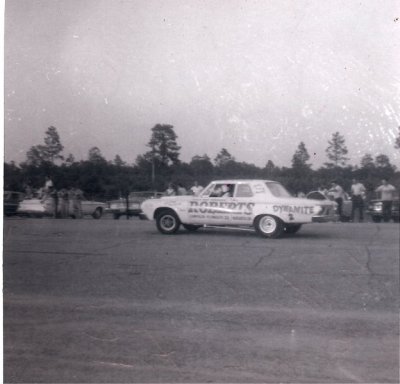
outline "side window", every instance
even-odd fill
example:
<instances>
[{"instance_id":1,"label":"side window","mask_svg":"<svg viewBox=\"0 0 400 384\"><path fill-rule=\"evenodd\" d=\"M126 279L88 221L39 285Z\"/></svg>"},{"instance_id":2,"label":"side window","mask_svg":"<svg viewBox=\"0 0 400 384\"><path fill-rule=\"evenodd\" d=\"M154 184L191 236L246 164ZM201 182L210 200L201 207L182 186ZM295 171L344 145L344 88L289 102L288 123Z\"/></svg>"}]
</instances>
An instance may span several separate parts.
<instances>
[{"instance_id":1,"label":"side window","mask_svg":"<svg viewBox=\"0 0 400 384\"><path fill-rule=\"evenodd\" d=\"M251 189L250 185L246 184L238 184L237 186L236 193L236 197L253 197L253 193Z\"/></svg>"},{"instance_id":2,"label":"side window","mask_svg":"<svg viewBox=\"0 0 400 384\"><path fill-rule=\"evenodd\" d=\"M209 197L222 197L224 198L233 196L234 189L234 185L232 184L216 184L215 187L209 195Z\"/></svg>"}]
</instances>

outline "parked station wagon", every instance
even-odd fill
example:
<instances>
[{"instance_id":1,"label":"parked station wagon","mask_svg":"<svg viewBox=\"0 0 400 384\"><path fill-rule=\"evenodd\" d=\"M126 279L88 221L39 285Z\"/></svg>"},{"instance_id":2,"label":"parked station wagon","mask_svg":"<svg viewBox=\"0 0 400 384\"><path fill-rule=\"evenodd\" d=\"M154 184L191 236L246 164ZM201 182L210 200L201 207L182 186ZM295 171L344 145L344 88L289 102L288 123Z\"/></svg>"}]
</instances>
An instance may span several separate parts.
<instances>
[{"instance_id":1,"label":"parked station wagon","mask_svg":"<svg viewBox=\"0 0 400 384\"><path fill-rule=\"evenodd\" d=\"M285 233L296 233L303 224L314 222L336 221L338 217L337 212L337 203L329 200L318 200L292 197L280 182L266 180L219 180L211 182L198 196L165 196L159 199L150 199L143 202L141 208L146 217L150 220L155 220L157 228L163 234L175 234L181 225L188 231L194 231L201 227L225 227L254 229L261 235L268 238L276 238Z\"/></svg>"}]
</instances>

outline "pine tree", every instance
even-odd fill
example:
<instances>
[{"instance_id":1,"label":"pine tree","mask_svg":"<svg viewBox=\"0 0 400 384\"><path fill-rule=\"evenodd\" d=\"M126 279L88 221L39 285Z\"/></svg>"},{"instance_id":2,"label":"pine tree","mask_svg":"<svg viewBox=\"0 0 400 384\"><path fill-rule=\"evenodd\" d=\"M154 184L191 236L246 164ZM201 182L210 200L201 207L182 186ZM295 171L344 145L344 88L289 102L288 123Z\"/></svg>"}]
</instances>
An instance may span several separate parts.
<instances>
[{"instance_id":1,"label":"pine tree","mask_svg":"<svg viewBox=\"0 0 400 384\"><path fill-rule=\"evenodd\" d=\"M163 166L167 166L173 164L177 164L180 162L179 157L180 154L179 151L181 147L177 145L177 136L172 125L162 124L156 124L152 129L152 135L150 140L147 146L152 149L143 156L148 161L152 162L155 161L159 163Z\"/></svg>"},{"instance_id":2,"label":"pine tree","mask_svg":"<svg viewBox=\"0 0 400 384\"><path fill-rule=\"evenodd\" d=\"M308 152L304 143L305 142L300 142L296 151L292 159L292 167L295 168L310 168L310 164L306 163L310 158L310 156Z\"/></svg>"},{"instance_id":3,"label":"pine tree","mask_svg":"<svg viewBox=\"0 0 400 384\"><path fill-rule=\"evenodd\" d=\"M61 143L59 135L56 128L52 126L50 126L45 133L44 141L44 145L40 145L32 146L27 153L27 163L33 165L37 166L45 163L49 163L54 164L56 160L63 160L62 152L64 147Z\"/></svg>"},{"instance_id":4,"label":"pine tree","mask_svg":"<svg viewBox=\"0 0 400 384\"><path fill-rule=\"evenodd\" d=\"M230 162L231 161L235 161L235 158L230 154L226 148L222 148L220 152L217 155L214 160L215 165L218 167L223 166Z\"/></svg>"},{"instance_id":5,"label":"pine tree","mask_svg":"<svg viewBox=\"0 0 400 384\"><path fill-rule=\"evenodd\" d=\"M348 152L347 148L345 144L345 140L343 136L339 132L335 132L332 136L332 139L327 143L329 144L326 150L327 158L331 161L324 164L330 168L335 167L345 166L348 159L346 156Z\"/></svg>"}]
</instances>

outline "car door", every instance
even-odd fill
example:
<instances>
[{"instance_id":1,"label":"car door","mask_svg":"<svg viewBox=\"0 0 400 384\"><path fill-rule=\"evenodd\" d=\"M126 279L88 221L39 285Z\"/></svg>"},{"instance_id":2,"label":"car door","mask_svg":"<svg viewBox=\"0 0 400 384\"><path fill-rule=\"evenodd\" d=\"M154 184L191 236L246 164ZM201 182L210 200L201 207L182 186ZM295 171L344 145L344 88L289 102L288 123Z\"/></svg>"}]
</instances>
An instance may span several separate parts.
<instances>
[{"instance_id":1,"label":"car door","mask_svg":"<svg viewBox=\"0 0 400 384\"><path fill-rule=\"evenodd\" d=\"M253 208L255 204L254 201L255 200L254 193L250 184L245 182L240 182L236 184L234 196L232 200L232 212L230 218L231 223L234 225L251 225L253 218Z\"/></svg>"},{"instance_id":2,"label":"car door","mask_svg":"<svg viewBox=\"0 0 400 384\"><path fill-rule=\"evenodd\" d=\"M215 183L205 190L201 195L192 197L189 201L189 205L186 218L185 217L184 222L192 224L226 225L232 223L232 214L234 213L235 205L233 196L235 185L231 183L230 184L224 183ZM224 185L229 189L223 193Z\"/></svg>"}]
</instances>

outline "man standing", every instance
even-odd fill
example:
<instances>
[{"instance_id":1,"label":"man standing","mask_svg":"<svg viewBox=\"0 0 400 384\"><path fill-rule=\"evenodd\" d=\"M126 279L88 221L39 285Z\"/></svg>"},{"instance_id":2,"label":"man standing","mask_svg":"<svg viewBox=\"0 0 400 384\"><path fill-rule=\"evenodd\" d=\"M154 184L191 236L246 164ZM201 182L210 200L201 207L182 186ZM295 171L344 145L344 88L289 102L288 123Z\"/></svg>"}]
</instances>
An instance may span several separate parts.
<instances>
[{"instance_id":1,"label":"man standing","mask_svg":"<svg viewBox=\"0 0 400 384\"><path fill-rule=\"evenodd\" d=\"M339 185L338 185L336 181L332 181L331 183L331 187L328 192L329 195L332 196L335 201L338 205L338 210L339 220L342 221L343 217L342 212L343 200L344 196L344 192L343 188Z\"/></svg>"},{"instance_id":2,"label":"man standing","mask_svg":"<svg viewBox=\"0 0 400 384\"><path fill-rule=\"evenodd\" d=\"M69 195L71 206L70 214L76 219L81 219L83 216L82 208L82 204L83 192L79 188L75 187L70 190Z\"/></svg>"},{"instance_id":3,"label":"man standing","mask_svg":"<svg viewBox=\"0 0 400 384\"><path fill-rule=\"evenodd\" d=\"M68 192L66 188L62 188L58 193L59 206L60 216L62 218L68 218L69 214L69 200Z\"/></svg>"},{"instance_id":4,"label":"man standing","mask_svg":"<svg viewBox=\"0 0 400 384\"><path fill-rule=\"evenodd\" d=\"M193 186L190 189L193 195L198 196L203 189L203 187L199 185L197 181L195 181Z\"/></svg>"},{"instance_id":5,"label":"man standing","mask_svg":"<svg viewBox=\"0 0 400 384\"><path fill-rule=\"evenodd\" d=\"M364 198L366 190L363 184L358 181L355 177L352 181L351 192L352 205L351 216L351 221L354 221L355 213L357 209L359 212L359 221L362 222L364 218L363 216L364 206Z\"/></svg>"},{"instance_id":6,"label":"man standing","mask_svg":"<svg viewBox=\"0 0 400 384\"><path fill-rule=\"evenodd\" d=\"M382 201L382 211L384 222L389 222L391 218L391 214L392 204L396 190L396 189L393 185L389 184L387 179L385 178L386 179L382 179L382 183L375 191L379 193L380 193L380 197Z\"/></svg>"}]
</instances>

